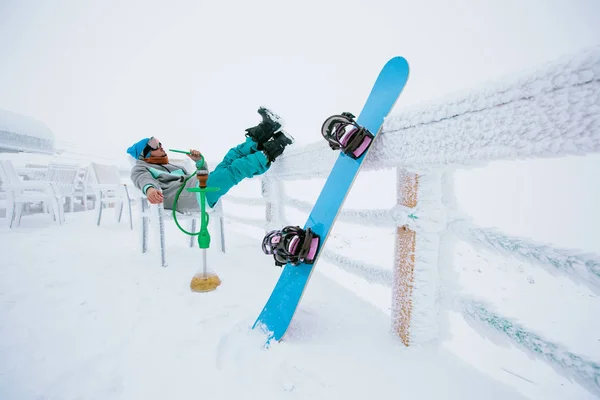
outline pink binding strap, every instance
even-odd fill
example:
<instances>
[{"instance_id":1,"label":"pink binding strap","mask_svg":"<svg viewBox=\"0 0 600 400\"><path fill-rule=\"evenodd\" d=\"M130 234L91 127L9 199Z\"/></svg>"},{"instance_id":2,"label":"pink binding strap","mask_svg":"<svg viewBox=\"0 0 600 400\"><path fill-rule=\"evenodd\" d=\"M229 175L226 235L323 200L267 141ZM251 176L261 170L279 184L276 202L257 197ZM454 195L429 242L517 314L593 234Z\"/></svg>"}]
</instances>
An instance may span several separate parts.
<instances>
[{"instance_id":1,"label":"pink binding strap","mask_svg":"<svg viewBox=\"0 0 600 400\"><path fill-rule=\"evenodd\" d=\"M360 157L360 155L362 155L367 148L368 146L371 142L372 141L370 137L365 137L365 138L361 144L353 153L356 157Z\"/></svg>"},{"instance_id":2,"label":"pink binding strap","mask_svg":"<svg viewBox=\"0 0 600 400\"><path fill-rule=\"evenodd\" d=\"M299 235L298 237L297 235L292 238L288 247L288 250L290 254L295 254L295 253L298 243L300 240Z\"/></svg>"},{"instance_id":3,"label":"pink binding strap","mask_svg":"<svg viewBox=\"0 0 600 400\"><path fill-rule=\"evenodd\" d=\"M319 242L319 238L313 238L311 242L311 246L307 256L306 258L311 261L314 260L315 255L317 251Z\"/></svg>"},{"instance_id":4,"label":"pink binding strap","mask_svg":"<svg viewBox=\"0 0 600 400\"><path fill-rule=\"evenodd\" d=\"M341 137L339 141L341 145L342 146L346 146L346 145L350 139L358 129L352 126L348 126L343 129L347 129L347 130Z\"/></svg>"}]
</instances>

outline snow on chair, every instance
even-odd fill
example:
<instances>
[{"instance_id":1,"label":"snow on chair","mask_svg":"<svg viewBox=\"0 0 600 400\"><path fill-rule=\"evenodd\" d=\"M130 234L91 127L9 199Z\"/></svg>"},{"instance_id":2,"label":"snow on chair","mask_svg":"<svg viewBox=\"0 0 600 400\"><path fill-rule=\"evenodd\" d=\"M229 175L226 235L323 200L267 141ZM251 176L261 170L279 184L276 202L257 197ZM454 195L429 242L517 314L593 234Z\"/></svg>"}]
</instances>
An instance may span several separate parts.
<instances>
[{"instance_id":1,"label":"snow on chair","mask_svg":"<svg viewBox=\"0 0 600 400\"><path fill-rule=\"evenodd\" d=\"M17 174L11 161L7 160L0 160L0 179L2 182L2 187L7 193L7 216L9 228L12 228L15 222L19 227L24 205L28 204L41 202L45 210L52 214L54 221L61 225L64 220L64 214L60 202L60 195L59 190L53 182L45 181L24 181Z\"/></svg>"},{"instance_id":2,"label":"snow on chair","mask_svg":"<svg viewBox=\"0 0 600 400\"><path fill-rule=\"evenodd\" d=\"M53 182L59 193L60 194L61 202L68 203L69 207L69 212L74 212L74 206L76 184L79 174L79 166L71 164L64 164L50 163L47 170L45 178L46 181Z\"/></svg>"},{"instance_id":3,"label":"snow on chair","mask_svg":"<svg viewBox=\"0 0 600 400\"><path fill-rule=\"evenodd\" d=\"M94 201L93 202L93 209L95 209L97 204L96 193L91 186L96 181L93 177L93 172L90 164L84 166L80 166L78 179L76 181L75 189L74 194L75 198L81 198L81 203L83 206L84 210L88 210L90 200Z\"/></svg>"},{"instance_id":4,"label":"snow on chair","mask_svg":"<svg viewBox=\"0 0 600 400\"><path fill-rule=\"evenodd\" d=\"M122 184L118 168L113 165L105 165L92 162L90 166L93 183L89 185L96 194L96 199L95 206L98 210L97 226L100 226L103 210L107 206L111 204L115 204L115 211L118 211L118 221L120 222L122 217L124 205L127 204L128 208L130 229L133 230L133 219L131 206L132 198L130 195L128 185Z\"/></svg>"}]
</instances>

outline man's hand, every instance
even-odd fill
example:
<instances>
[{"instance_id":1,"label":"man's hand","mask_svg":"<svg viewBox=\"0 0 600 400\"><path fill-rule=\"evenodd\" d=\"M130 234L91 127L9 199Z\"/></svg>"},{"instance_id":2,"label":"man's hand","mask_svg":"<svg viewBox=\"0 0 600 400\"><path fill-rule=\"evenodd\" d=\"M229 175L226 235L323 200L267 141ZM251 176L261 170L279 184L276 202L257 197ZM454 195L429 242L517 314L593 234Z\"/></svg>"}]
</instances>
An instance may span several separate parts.
<instances>
[{"instance_id":1,"label":"man's hand","mask_svg":"<svg viewBox=\"0 0 600 400\"><path fill-rule=\"evenodd\" d=\"M155 188L151 187L147 189L146 194L148 201L152 204L158 204L163 202L163 193Z\"/></svg>"},{"instance_id":2,"label":"man's hand","mask_svg":"<svg viewBox=\"0 0 600 400\"><path fill-rule=\"evenodd\" d=\"M199 161L202 157L201 153L199 151L192 149L190 149L190 154L188 154L188 158L189 156L194 162Z\"/></svg>"}]
</instances>

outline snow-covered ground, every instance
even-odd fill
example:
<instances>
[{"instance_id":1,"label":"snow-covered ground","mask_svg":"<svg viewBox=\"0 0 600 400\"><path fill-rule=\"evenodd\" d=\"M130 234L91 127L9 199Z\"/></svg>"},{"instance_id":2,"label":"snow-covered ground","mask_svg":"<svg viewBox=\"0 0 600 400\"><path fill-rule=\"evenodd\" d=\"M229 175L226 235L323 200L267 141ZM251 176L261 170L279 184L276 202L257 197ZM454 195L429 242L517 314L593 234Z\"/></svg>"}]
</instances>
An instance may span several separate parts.
<instances>
[{"instance_id":1,"label":"snow-covered ground","mask_svg":"<svg viewBox=\"0 0 600 400\"><path fill-rule=\"evenodd\" d=\"M250 328L276 282L280 270L260 251L261 230L226 223L227 254L218 253L217 239L209 251L209 263L224 282L216 291L204 294L190 292L189 282L200 267L200 251L187 247L187 238L172 224L168 225L167 238L169 267L161 268L156 235L151 235L153 246L148 254L141 254L137 220L133 233L126 222L118 223L107 212L100 227L96 227L94 211L67 213L67 223L59 228L44 215L26 215L18 229L0 228L2 259L0 271L0 399L184 399L193 398L228 399L249 398L278 399L386 398L396 396L419 399L591 399L595 397L576 384L556 374L549 366L507 346L499 346L474 332L457 313L448 313L451 336L434 343L406 348L390 331L388 289L359 281L323 261L314 275L284 341L264 349L264 335ZM560 280L556 285L544 270L531 270L465 246L457 246L457 269L464 274L460 284L469 294L513 297L507 309L543 332L557 328L561 341L596 360L600 349L589 346L597 332L590 324L590 313L598 312L598 299ZM541 296L556 290L555 303L542 302L520 309L513 305L530 298L534 287ZM581 314L573 314L569 324L555 324L544 307L557 308L557 315L563 315L564 308L579 307ZM386 232L370 240L373 253L390 254ZM582 328L589 335L578 349L575 339ZM481 282L495 282L495 293L489 293L492 287ZM226 211L235 212L235 206L228 203ZM352 238L350 229L342 233Z\"/></svg>"},{"instance_id":2,"label":"snow-covered ground","mask_svg":"<svg viewBox=\"0 0 600 400\"><path fill-rule=\"evenodd\" d=\"M214 292L203 294L190 292L189 281L199 267L199 251L185 247L185 238L176 241L177 231L169 231L170 267L160 268L157 248L142 256L137 235L128 229L127 224L108 223L95 227L93 211L71 214L67 225L60 227L47 224L47 217L30 215L16 231L2 230L3 266L0 272L0 399L181 399L193 398L230 399L245 397L269 399L293 398L306 399L383 397L403 395L413 398L520 398L517 391L492 379L437 345L407 349L388 332L389 321L384 313L323 276L316 274L285 340L265 350L263 334L249 329L276 281L279 271L260 250L258 237L250 238L228 230L228 255L223 255L211 247L209 261L224 283Z\"/></svg>"}]
</instances>

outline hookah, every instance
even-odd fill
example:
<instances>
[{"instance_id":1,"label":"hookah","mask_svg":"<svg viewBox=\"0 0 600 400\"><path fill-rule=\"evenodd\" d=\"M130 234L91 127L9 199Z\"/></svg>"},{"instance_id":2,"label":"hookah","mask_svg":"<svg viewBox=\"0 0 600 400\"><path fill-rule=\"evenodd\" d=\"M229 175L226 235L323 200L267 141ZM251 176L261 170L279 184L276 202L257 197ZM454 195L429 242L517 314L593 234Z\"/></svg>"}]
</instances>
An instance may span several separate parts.
<instances>
[{"instance_id":1,"label":"hookah","mask_svg":"<svg viewBox=\"0 0 600 400\"><path fill-rule=\"evenodd\" d=\"M207 171L198 169L195 173L199 183L199 187L186 189L190 192L197 193L197 197L200 207L201 219L200 217L201 224L199 232L188 232L177 222L176 209L177 201L186 184L194 175L190 175L183 183L181 187L176 194L173 207L173 217L178 228L184 233L191 236L198 236L198 241L199 247L202 251L202 267L193 277L190 283L191 290L195 292L207 292L215 290L221 283L221 281L217 274L209 270L207 264L207 250L210 246L211 239L208 228L209 222L209 215L206 211L206 193L220 190L215 187L207 187L207 181L209 175ZM169 149L169 151L185 154L192 154L188 151ZM201 155L200 166L204 165L204 157Z\"/></svg>"}]
</instances>

